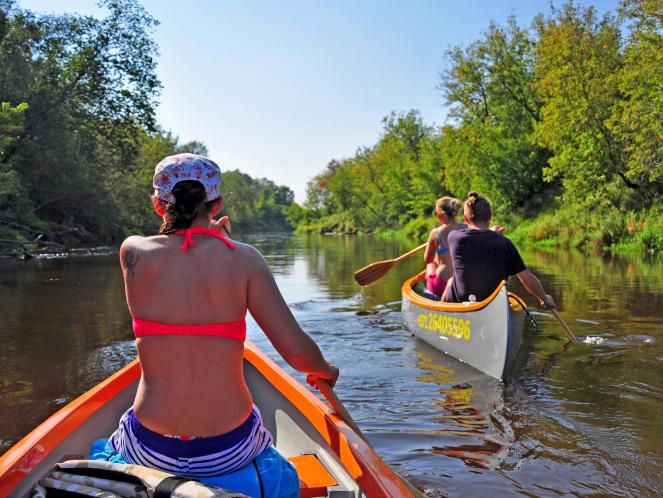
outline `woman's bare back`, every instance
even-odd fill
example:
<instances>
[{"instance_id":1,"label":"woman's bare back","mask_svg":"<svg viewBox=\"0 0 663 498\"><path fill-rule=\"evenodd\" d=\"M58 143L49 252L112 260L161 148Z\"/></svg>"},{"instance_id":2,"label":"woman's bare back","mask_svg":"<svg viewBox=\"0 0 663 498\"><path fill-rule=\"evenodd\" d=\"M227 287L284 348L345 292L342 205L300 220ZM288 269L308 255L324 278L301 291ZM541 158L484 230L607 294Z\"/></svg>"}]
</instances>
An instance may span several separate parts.
<instances>
[{"instance_id":1,"label":"woman's bare back","mask_svg":"<svg viewBox=\"0 0 663 498\"><path fill-rule=\"evenodd\" d=\"M182 252L183 236L170 235L150 237L132 237L126 240L121 249L127 300L132 317L167 324L200 324L221 323L244 320L248 305L249 277L259 255L252 247L238 243L234 251L220 240L207 236L193 236L196 245ZM159 433L202 436L218 435L232 430L246 420L251 410L252 400L243 378L243 342L226 338L178 335L137 338L137 347L143 372L134 406L135 413L143 425Z\"/></svg>"}]
</instances>

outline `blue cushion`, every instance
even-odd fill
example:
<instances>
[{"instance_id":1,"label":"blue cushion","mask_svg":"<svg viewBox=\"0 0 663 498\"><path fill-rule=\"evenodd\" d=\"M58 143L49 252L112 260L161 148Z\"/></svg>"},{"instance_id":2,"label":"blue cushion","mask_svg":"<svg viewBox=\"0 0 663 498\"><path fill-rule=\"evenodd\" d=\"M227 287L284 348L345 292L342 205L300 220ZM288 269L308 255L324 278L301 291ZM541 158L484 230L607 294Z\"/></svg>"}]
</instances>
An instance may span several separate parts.
<instances>
[{"instance_id":1,"label":"blue cushion","mask_svg":"<svg viewBox=\"0 0 663 498\"><path fill-rule=\"evenodd\" d=\"M271 445L254 459L261 477L265 498L299 498L299 481L295 467ZM242 468L232 473L212 477L196 478L198 481L233 491L240 492L251 497L261 498L260 482L256 473L256 468L252 462ZM99 439L93 443L88 459L95 460L109 461L115 463L128 463L108 443L108 439Z\"/></svg>"},{"instance_id":2,"label":"blue cushion","mask_svg":"<svg viewBox=\"0 0 663 498\"><path fill-rule=\"evenodd\" d=\"M423 289L422 291L422 295L427 298L432 300L439 301L441 300L441 296L439 295L434 294L427 289Z\"/></svg>"}]
</instances>

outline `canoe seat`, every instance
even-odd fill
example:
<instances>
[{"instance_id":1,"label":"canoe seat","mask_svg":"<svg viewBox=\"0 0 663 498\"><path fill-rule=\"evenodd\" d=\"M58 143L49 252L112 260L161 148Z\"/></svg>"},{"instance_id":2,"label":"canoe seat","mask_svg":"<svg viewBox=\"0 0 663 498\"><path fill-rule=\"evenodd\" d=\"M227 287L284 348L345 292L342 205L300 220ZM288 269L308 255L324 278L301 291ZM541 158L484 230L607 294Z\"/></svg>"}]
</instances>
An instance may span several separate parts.
<instances>
[{"instance_id":1,"label":"canoe seat","mask_svg":"<svg viewBox=\"0 0 663 498\"><path fill-rule=\"evenodd\" d=\"M306 498L323 497L327 496L328 487L337 485L337 482L321 462L315 454L305 454L303 455L287 458L296 468L300 482L300 494L301 498Z\"/></svg>"}]
</instances>

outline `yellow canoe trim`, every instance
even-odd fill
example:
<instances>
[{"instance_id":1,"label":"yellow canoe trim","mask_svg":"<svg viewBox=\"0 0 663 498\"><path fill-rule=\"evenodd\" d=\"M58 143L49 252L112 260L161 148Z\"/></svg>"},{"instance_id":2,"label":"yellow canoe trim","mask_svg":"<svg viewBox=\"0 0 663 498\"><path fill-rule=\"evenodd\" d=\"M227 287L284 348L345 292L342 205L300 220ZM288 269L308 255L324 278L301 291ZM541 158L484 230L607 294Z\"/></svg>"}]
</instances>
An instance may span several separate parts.
<instances>
[{"instance_id":1,"label":"yellow canoe trim","mask_svg":"<svg viewBox=\"0 0 663 498\"><path fill-rule=\"evenodd\" d=\"M424 297L416 293L413 289L414 285L425 278L425 271L424 271L405 281L402 287L402 294L404 298L420 307L434 311L447 312L468 312L480 310L484 308L492 302L506 284L506 280L502 280L493 293L487 298L480 302L464 304L465 303L450 303L435 301ZM512 311L522 311L520 305L512 306Z\"/></svg>"}]
</instances>

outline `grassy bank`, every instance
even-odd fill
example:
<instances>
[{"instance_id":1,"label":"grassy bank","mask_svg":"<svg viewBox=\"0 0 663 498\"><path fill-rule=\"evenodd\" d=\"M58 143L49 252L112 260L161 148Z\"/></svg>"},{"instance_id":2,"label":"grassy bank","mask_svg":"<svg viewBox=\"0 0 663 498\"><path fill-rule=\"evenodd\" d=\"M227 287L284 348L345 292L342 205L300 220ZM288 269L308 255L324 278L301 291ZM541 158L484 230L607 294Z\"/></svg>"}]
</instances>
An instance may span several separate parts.
<instances>
[{"instance_id":1,"label":"grassy bank","mask_svg":"<svg viewBox=\"0 0 663 498\"><path fill-rule=\"evenodd\" d=\"M645 210L622 213L616 210L597 212L579 212L575 209L565 209L544 213L532 219L521 219L515 218L505 221L504 225L509 227L509 236L518 244L542 248L575 248L589 252L632 253L642 253L656 255L663 253L663 205L659 204Z\"/></svg>"},{"instance_id":2,"label":"grassy bank","mask_svg":"<svg viewBox=\"0 0 663 498\"><path fill-rule=\"evenodd\" d=\"M580 212L575 207L545 212L533 218L527 218L519 216L498 216L494 221L506 227L507 235L519 246L543 249L564 248L571 248L590 253L638 254L663 255L663 204L658 204L648 209L623 213L616 210L604 210L600 212ZM359 230L350 216L338 213L296 227L299 233L379 233L401 237L418 242L425 241L430 230L437 223L434 218L419 218L411 220L397 230Z\"/></svg>"}]
</instances>

